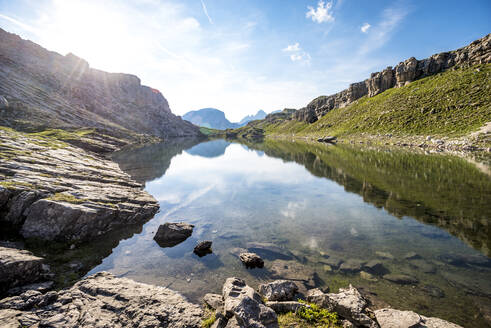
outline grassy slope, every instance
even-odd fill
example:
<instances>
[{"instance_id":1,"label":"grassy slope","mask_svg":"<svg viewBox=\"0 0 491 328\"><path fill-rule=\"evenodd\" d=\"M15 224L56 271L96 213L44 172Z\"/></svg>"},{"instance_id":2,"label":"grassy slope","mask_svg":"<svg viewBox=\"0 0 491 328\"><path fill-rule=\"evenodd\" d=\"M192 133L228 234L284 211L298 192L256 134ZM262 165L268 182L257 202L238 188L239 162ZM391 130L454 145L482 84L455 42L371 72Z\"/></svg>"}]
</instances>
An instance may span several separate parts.
<instances>
[{"instance_id":1,"label":"grassy slope","mask_svg":"<svg viewBox=\"0 0 491 328\"><path fill-rule=\"evenodd\" d=\"M255 125L264 129L268 135L281 135L290 134L310 136L321 136L326 135L345 136L358 134L363 132L371 134L390 133L397 135L435 135L455 137L463 136L477 130L487 122L491 121L491 64L486 64L464 69L451 70L413 82L406 86L399 88L392 88L372 98L363 97L353 104L344 108L334 109L315 123L310 124L294 121L287 121L277 124L269 124L263 121Z\"/></svg>"}]
</instances>

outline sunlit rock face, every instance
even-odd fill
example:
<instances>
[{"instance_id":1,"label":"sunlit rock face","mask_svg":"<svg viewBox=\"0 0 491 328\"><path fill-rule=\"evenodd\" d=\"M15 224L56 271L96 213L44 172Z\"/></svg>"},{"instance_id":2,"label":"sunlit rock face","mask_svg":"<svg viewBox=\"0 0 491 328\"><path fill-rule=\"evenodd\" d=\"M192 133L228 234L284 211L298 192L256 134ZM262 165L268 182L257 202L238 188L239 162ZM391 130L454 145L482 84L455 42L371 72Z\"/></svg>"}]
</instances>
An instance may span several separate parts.
<instances>
[{"instance_id":1,"label":"sunlit rock face","mask_svg":"<svg viewBox=\"0 0 491 328\"><path fill-rule=\"evenodd\" d=\"M454 51L439 53L422 60L418 60L412 57L400 63L393 68L389 66L381 72L372 73L370 77L363 81L351 84L349 88L335 94L328 96L321 96L313 100L305 107L300 109L294 113L293 118L299 121L313 123L333 109L345 107L360 98L364 96L372 97L394 87L401 87L415 80L442 72L452 67L463 67L491 62L491 33L486 36L473 42L467 46Z\"/></svg>"},{"instance_id":2,"label":"sunlit rock face","mask_svg":"<svg viewBox=\"0 0 491 328\"><path fill-rule=\"evenodd\" d=\"M42 123L51 127L56 122L57 126L86 126L120 130L129 130L163 137L195 135L199 134L198 128L172 114L167 101L159 90L141 85L139 78L133 75L118 73L110 73L90 68L86 61L72 54L64 56L47 50L36 44L0 29L0 79L9 82L0 84L0 93L26 111L42 112Z\"/></svg>"}]
</instances>

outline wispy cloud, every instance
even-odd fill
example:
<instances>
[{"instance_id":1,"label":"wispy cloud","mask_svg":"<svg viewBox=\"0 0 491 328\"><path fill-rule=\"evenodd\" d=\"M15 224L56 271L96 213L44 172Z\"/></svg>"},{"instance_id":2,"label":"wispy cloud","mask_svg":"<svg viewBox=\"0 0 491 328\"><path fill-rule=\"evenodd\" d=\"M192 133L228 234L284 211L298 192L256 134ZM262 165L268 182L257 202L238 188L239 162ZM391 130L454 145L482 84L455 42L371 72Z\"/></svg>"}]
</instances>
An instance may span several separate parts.
<instances>
[{"instance_id":1,"label":"wispy cloud","mask_svg":"<svg viewBox=\"0 0 491 328\"><path fill-rule=\"evenodd\" d=\"M365 23L361 28L361 32L366 33L368 33L369 28L370 30L371 25L369 23Z\"/></svg>"},{"instance_id":2,"label":"wispy cloud","mask_svg":"<svg viewBox=\"0 0 491 328\"><path fill-rule=\"evenodd\" d=\"M0 18L8 21L18 26L24 30L31 33L36 33L36 29L31 26L20 21L11 17L0 13Z\"/></svg>"},{"instance_id":3,"label":"wispy cloud","mask_svg":"<svg viewBox=\"0 0 491 328\"><path fill-rule=\"evenodd\" d=\"M306 17L312 19L312 21L319 23L329 22L334 21L334 17L332 14L332 2L325 2L321 0L318 3L317 8L313 8L312 6L308 6L309 11L306 13Z\"/></svg>"},{"instance_id":4,"label":"wispy cloud","mask_svg":"<svg viewBox=\"0 0 491 328\"><path fill-rule=\"evenodd\" d=\"M201 4L202 4L203 11L207 17L210 23L210 24L214 24L213 21L209 15L208 12L207 8L204 2L204 0L201 0Z\"/></svg>"},{"instance_id":5,"label":"wispy cloud","mask_svg":"<svg viewBox=\"0 0 491 328\"><path fill-rule=\"evenodd\" d=\"M282 50L286 52L290 52L301 51L300 46L298 42L294 43L296 44L289 45L285 48Z\"/></svg>"},{"instance_id":6,"label":"wispy cloud","mask_svg":"<svg viewBox=\"0 0 491 328\"><path fill-rule=\"evenodd\" d=\"M406 6L404 6L400 3L396 3L396 4L383 10L381 19L379 23L372 27L370 27L372 31L367 39L360 49L360 54L364 55L365 54L378 49L383 46L389 41L396 30L402 22L406 16L410 13L411 9ZM363 33L363 26L362 31Z\"/></svg>"}]
</instances>

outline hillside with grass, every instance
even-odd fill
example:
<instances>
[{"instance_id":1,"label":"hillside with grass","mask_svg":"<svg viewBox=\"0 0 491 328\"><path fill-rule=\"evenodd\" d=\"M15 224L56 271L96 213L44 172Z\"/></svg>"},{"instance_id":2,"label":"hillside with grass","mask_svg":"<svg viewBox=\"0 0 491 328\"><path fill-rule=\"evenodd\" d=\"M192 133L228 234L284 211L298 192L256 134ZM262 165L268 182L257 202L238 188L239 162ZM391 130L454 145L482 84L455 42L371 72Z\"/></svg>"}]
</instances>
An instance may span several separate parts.
<instances>
[{"instance_id":1,"label":"hillside with grass","mask_svg":"<svg viewBox=\"0 0 491 328\"><path fill-rule=\"evenodd\" d=\"M328 135L340 137L347 137L365 133L374 135L381 134L390 134L400 136L431 136L462 137L478 130L491 120L491 63L447 71L415 81L403 87L389 89L380 94L373 97L364 97L345 107L333 109L314 123L300 122L296 120L291 116L281 119L275 119L273 114L265 120L252 122L247 128L262 129L267 136L307 136L318 137Z\"/></svg>"}]
</instances>

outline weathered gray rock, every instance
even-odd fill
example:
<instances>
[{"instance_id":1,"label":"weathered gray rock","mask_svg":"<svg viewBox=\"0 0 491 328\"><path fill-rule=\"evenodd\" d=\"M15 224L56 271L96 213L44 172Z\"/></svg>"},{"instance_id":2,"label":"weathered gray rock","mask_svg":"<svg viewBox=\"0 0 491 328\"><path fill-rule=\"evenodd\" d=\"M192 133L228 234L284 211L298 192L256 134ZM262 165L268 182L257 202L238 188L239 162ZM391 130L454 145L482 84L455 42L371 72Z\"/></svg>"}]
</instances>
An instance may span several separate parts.
<instances>
[{"instance_id":1,"label":"weathered gray rock","mask_svg":"<svg viewBox=\"0 0 491 328\"><path fill-rule=\"evenodd\" d=\"M369 316L370 313L367 307L368 303L366 299L361 295L357 289L350 285L347 289L340 289L338 293L330 293L326 294L318 289L310 290L307 296L307 300L331 311L337 312L338 314L356 325L364 327L377 327L377 324Z\"/></svg>"},{"instance_id":2,"label":"weathered gray rock","mask_svg":"<svg viewBox=\"0 0 491 328\"><path fill-rule=\"evenodd\" d=\"M160 225L157 232L154 237L154 240L162 247L171 247L176 245L182 242L192 235L194 225L188 224L183 222L177 223L173 223L167 222L162 225Z\"/></svg>"},{"instance_id":3,"label":"weathered gray rock","mask_svg":"<svg viewBox=\"0 0 491 328\"><path fill-rule=\"evenodd\" d=\"M0 95L0 110L4 110L8 109L9 105L9 104L6 98L5 97Z\"/></svg>"},{"instance_id":4,"label":"weathered gray rock","mask_svg":"<svg viewBox=\"0 0 491 328\"><path fill-rule=\"evenodd\" d=\"M259 285L259 293L265 297L269 301L293 301L295 296L298 291L298 287L294 282L286 280L278 280L265 284Z\"/></svg>"},{"instance_id":5,"label":"weathered gray rock","mask_svg":"<svg viewBox=\"0 0 491 328\"><path fill-rule=\"evenodd\" d=\"M245 253L240 253L239 257L242 263L248 268L260 268L264 267L264 262L262 258L258 255L256 253L248 252L243 252Z\"/></svg>"},{"instance_id":6,"label":"weathered gray rock","mask_svg":"<svg viewBox=\"0 0 491 328\"><path fill-rule=\"evenodd\" d=\"M12 248L0 247L0 294L4 293L8 290L15 287L26 285L39 281L42 277L44 271L42 266L43 258L35 256L29 251Z\"/></svg>"},{"instance_id":7,"label":"weathered gray rock","mask_svg":"<svg viewBox=\"0 0 491 328\"><path fill-rule=\"evenodd\" d=\"M217 310L223 307L223 300L222 295L217 294L207 293L203 298L203 302L209 307L212 309Z\"/></svg>"},{"instance_id":8,"label":"weathered gray rock","mask_svg":"<svg viewBox=\"0 0 491 328\"><path fill-rule=\"evenodd\" d=\"M293 312L296 312L301 308L306 306L306 304L295 301L270 301L266 302L266 307L269 307L274 310L277 314Z\"/></svg>"},{"instance_id":9,"label":"weathered gray rock","mask_svg":"<svg viewBox=\"0 0 491 328\"><path fill-rule=\"evenodd\" d=\"M30 290L37 291L43 293L47 292L48 291L53 287L54 283L53 281L45 281L47 282L42 282L31 284L21 286L12 288L7 291L7 295L12 296L20 295L21 294L26 292Z\"/></svg>"},{"instance_id":10,"label":"weathered gray rock","mask_svg":"<svg viewBox=\"0 0 491 328\"><path fill-rule=\"evenodd\" d=\"M385 279L398 284L414 284L418 283L418 279L415 278L411 276L404 274L387 274L382 277Z\"/></svg>"},{"instance_id":11,"label":"weathered gray rock","mask_svg":"<svg viewBox=\"0 0 491 328\"><path fill-rule=\"evenodd\" d=\"M159 207L155 199L142 189L142 185L135 182L113 162L95 154L70 145L58 139L43 138L10 130L2 129L0 133L2 144L10 149L7 161L0 161L0 170L4 175L4 186L0 190L0 224L18 229L24 237L67 242L78 241L87 241L110 231L136 224L141 224L152 217Z\"/></svg>"},{"instance_id":12,"label":"weathered gray rock","mask_svg":"<svg viewBox=\"0 0 491 328\"><path fill-rule=\"evenodd\" d=\"M202 241L197 244L194 249L194 253L201 257L212 253L212 248L211 250L212 242L213 241Z\"/></svg>"},{"instance_id":13,"label":"weathered gray rock","mask_svg":"<svg viewBox=\"0 0 491 328\"><path fill-rule=\"evenodd\" d=\"M244 280L237 278L228 278L223 287L222 294L224 301L224 314L229 320L233 317L236 319L240 327L274 328L279 326L278 325L276 314L272 309L262 304L261 296L252 288L246 284Z\"/></svg>"},{"instance_id":14,"label":"weathered gray rock","mask_svg":"<svg viewBox=\"0 0 491 328\"><path fill-rule=\"evenodd\" d=\"M0 29L0 80L10 82L0 85L0 92L4 95L21 101L29 105L26 109L15 107L16 111L25 111L40 122L33 122L41 125L58 128L64 126L95 127L114 130L127 134L133 132L144 133L166 138L173 136L199 136L199 128L172 113L166 100L160 91L141 84L140 79L134 75L118 73L110 73L91 68L86 61L72 54L63 55L47 50L36 44Z\"/></svg>"},{"instance_id":15,"label":"weathered gray rock","mask_svg":"<svg viewBox=\"0 0 491 328\"><path fill-rule=\"evenodd\" d=\"M139 283L123 278L116 278L112 274L101 272L81 280L71 288L57 292L49 292L44 294L34 291L27 292L19 296L3 299L0 303L0 317L14 327L21 326L78 327L173 327L178 328L201 327L202 311L199 306L189 303L180 295L166 288Z\"/></svg>"},{"instance_id":16,"label":"weathered gray rock","mask_svg":"<svg viewBox=\"0 0 491 328\"><path fill-rule=\"evenodd\" d=\"M388 308L378 310L374 311L377 320L381 328L453 328L461 328L461 326L455 324L438 318L431 318L422 316L414 312L410 311L404 311Z\"/></svg>"},{"instance_id":17,"label":"weathered gray rock","mask_svg":"<svg viewBox=\"0 0 491 328\"><path fill-rule=\"evenodd\" d=\"M421 327L422 319L420 315L414 312L410 311L404 311L393 309L386 308L374 311L377 320L381 328L404 328Z\"/></svg>"}]
</instances>

